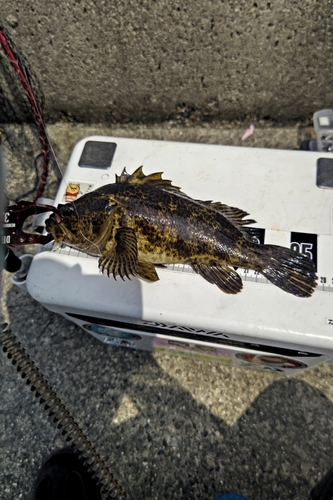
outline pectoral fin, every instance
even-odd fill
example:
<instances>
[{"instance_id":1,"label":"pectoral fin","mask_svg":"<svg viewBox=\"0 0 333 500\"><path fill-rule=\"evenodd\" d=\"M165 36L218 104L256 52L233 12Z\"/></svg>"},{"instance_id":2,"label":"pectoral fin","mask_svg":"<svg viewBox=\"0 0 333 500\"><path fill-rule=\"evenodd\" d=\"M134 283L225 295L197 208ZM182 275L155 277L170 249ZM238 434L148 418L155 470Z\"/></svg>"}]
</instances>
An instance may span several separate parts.
<instances>
[{"instance_id":1,"label":"pectoral fin","mask_svg":"<svg viewBox=\"0 0 333 500\"><path fill-rule=\"evenodd\" d=\"M219 289L226 293L231 294L236 294L241 291L242 287L243 287L241 278L236 271L227 266L219 265L215 265L211 266L203 264L197 262L193 262L191 265L194 271L199 274L209 282L217 285Z\"/></svg>"},{"instance_id":2,"label":"pectoral fin","mask_svg":"<svg viewBox=\"0 0 333 500\"><path fill-rule=\"evenodd\" d=\"M114 238L106 244L105 248L99 260L99 266L103 273L106 269L108 276L113 275L114 279L119 275L123 280L126 275L130 280L130 275L135 275L136 271L138 255L137 244L137 239L134 230L130 228L119 228L116 232Z\"/></svg>"}]
</instances>

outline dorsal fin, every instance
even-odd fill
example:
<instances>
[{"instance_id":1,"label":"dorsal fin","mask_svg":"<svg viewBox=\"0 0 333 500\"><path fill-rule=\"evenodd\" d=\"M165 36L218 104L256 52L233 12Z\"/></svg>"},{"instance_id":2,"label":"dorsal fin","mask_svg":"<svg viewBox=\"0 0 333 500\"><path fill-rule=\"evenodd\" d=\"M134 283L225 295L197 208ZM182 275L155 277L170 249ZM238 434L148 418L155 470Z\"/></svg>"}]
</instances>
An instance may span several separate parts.
<instances>
[{"instance_id":1,"label":"dorsal fin","mask_svg":"<svg viewBox=\"0 0 333 500\"><path fill-rule=\"evenodd\" d=\"M218 202L206 201L202 201L203 204L219 212L226 217L231 220L237 225L241 226L251 224L257 222L252 219L248 219L244 220L248 213L242 210L235 207L231 207L225 204Z\"/></svg>"},{"instance_id":2,"label":"dorsal fin","mask_svg":"<svg viewBox=\"0 0 333 500\"><path fill-rule=\"evenodd\" d=\"M182 192L181 193L181 188L172 185L172 181L166 179L162 179L162 172L157 172L146 176L143 172L143 166L141 166L131 174L127 173L126 168L124 168L120 176L116 175L116 183L125 183L134 185L147 184L167 191L176 193L185 198L192 199ZM257 222L252 219L243 219L249 214L243 210L223 204L219 202L197 200L193 200L206 206L220 213L235 225L247 239L253 242L258 242L256 235L255 228L244 228L243 226Z\"/></svg>"},{"instance_id":3,"label":"dorsal fin","mask_svg":"<svg viewBox=\"0 0 333 500\"><path fill-rule=\"evenodd\" d=\"M235 207L231 207L225 204L219 202L205 201L201 203L205 204L204 205L213 209L220 213L234 224L242 233L247 239L253 242L258 242L258 236L256 228L252 228L242 227L244 226L255 223L256 221L252 219L245 219L243 218L250 214L242 210Z\"/></svg>"},{"instance_id":4,"label":"dorsal fin","mask_svg":"<svg viewBox=\"0 0 333 500\"><path fill-rule=\"evenodd\" d=\"M143 166L138 167L131 175L126 172L126 168L124 168L120 176L116 175L116 183L139 184L150 184L151 186L160 188L169 191L176 192L180 192L181 188L172 185L172 181L166 179L162 179L162 172L157 172L146 176L142 170Z\"/></svg>"}]
</instances>

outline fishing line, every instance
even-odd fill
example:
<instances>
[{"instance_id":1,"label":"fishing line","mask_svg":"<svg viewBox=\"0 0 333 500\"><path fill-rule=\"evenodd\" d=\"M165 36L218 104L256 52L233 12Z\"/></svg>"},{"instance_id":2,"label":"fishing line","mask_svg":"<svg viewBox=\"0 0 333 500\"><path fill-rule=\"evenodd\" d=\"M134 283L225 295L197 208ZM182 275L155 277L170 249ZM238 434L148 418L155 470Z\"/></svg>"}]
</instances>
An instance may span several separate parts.
<instances>
[{"instance_id":1,"label":"fishing line","mask_svg":"<svg viewBox=\"0 0 333 500\"><path fill-rule=\"evenodd\" d=\"M38 172L38 161L42 156L42 154L40 154L34 159L35 177L36 175L34 187L31 190L16 198L15 202L17 203L21 200L22 200L31 194L33 194L38 188L39 179Z\"/></svg>"},{"instance_id":2,"label":"fishing line","mask_svg":"<svg viewBox=\"0 0 333 500\"><path fill-rule=\"evenodd\" d=\"M97 249L99 257L102 253L101 250L99 247L97 243L91 241L85 236L80 228L79 227L79 232L82 238L89 243L89 244ZM78 220L79 222L80 218L75 202L75 201L73 201L73 206ZM87 251L83 249L81 249L84 251Z\"/></svg>"}]
</instances>

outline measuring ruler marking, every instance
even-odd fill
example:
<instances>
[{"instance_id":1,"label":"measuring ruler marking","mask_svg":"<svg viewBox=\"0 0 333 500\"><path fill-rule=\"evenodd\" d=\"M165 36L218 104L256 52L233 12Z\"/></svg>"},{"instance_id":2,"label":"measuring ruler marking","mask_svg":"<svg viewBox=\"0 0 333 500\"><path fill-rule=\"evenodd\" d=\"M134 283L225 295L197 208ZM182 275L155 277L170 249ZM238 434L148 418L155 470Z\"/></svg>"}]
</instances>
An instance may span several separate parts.
<instances>
[{"instance_id":1,"label":"measuring ruler marking","mask_svg":"<svg viewBox=\"0 0 333 500\"><path fill-rule=\"evenodd\" d=\"M272 283L264 277L257 271L249 270L251 269L238 268L236 271L240 276L244 282L272 285ZM333 293L333 277L329 278L326 276L319 275L317 272L318 278L318 284L315 291L328 292ZM77 257L97 259L97 258L89 255L76 249L63 245L55 252L72 257ZM184 264L167 264L169 265L164 265L162 269L169 271L188 274L197 274L193 270L191 266ZM50 246L42 248L42 251L50 250Z\"/></svg>"},{"instance_id":2,"label":"measuring ruler marking","mask_svg":"<svg viewBox=\"0 0 333 500\"><path fill-rule=\"evenodd\" d=\"M264 277L257 271L242 268L238 268L236 271L240 276L244 282L272 285L272 283ZM315 291L329 292L333 292L333 277L330 281L326 276L318 276L318 283ZM166 265L164 269L176 272L186 273L193 274L197 274L193 270L190 265L176 264Z\"/></svg>"}]
</instances>

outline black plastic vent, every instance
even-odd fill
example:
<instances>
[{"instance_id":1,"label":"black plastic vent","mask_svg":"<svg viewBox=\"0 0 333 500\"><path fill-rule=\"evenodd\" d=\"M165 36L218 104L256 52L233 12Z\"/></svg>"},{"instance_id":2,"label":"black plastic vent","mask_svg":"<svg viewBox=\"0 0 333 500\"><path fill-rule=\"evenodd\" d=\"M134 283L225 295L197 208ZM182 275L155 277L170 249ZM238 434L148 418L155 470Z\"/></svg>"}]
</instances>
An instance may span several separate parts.
<instances>
[{"instance_id":1,"label":"black plastic vent","mask_svg":"<svg viewBox=\"0 0 333 500\"><path fill-rule=\"evenodd\" d=\"M316 185L320 188L324 188L333 189L333 158L319 158L317 161L317 166Z\"/></svg>"}]
</instances>

